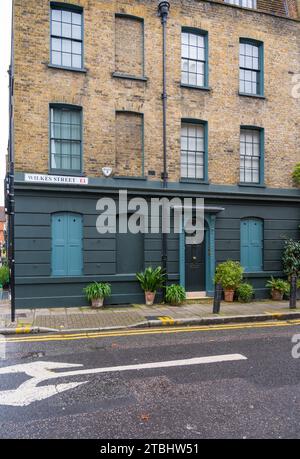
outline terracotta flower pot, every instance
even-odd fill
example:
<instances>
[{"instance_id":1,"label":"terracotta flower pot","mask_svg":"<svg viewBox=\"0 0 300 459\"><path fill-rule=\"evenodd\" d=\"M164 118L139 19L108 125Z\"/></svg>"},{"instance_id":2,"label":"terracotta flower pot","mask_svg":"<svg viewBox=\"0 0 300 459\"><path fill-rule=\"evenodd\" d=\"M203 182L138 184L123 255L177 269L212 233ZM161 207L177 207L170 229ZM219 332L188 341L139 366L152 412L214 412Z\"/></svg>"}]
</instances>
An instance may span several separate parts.
<instances>
[{"instance_id":1,"label":"terracotta flower pot","mask_svg":"<svg viewBox=\"0 0 300 459\"><path fill-rule=\"evenodd\" d=\"M103 307L104 299L102 298L98 298L96 299L92 299L92 308L96 309L101 308Z\"/></svg>"},{"instance_id":2,"label":"terracotta flower pot","mask_svg":"<svg viewBox=\"0 0 300 459\"><path fill-rule=\"evenodd\" d=\"M283 299L284 293L278 290L274 289L272 289L272 299L275 301L282 301Z\"/></svg>"},{"instance_id":3,"label":"terracotta flower pot","mask_svg":"<svg viewBox=\"0 0 300 459\"><path fill-rule=\"evenodd\" d=\"M149 306L153 305L156 293L157 292L147 292L146 290L145 295L145 302L147 306Z\"/></svg>"},{"instance_id":4,"label":"terracotta flower pot","mask_svg":"<svg viewBox=\"0 0 300 459\"><path fill-rule=\"evenodd\" d=\"M234 296L235 290L233 289L224 289L224 296L225 302L233 302L234 300Z\"/></svg>"}]
</instances>

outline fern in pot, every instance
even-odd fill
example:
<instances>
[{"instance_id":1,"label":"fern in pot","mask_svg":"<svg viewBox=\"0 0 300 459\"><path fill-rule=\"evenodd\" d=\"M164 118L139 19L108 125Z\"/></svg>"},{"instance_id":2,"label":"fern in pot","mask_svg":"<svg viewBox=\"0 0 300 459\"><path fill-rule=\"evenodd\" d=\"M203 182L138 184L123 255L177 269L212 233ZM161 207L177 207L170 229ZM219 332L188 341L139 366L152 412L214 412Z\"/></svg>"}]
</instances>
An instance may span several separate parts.
<instances>
[{"instance_id":1,"label":"fern in pot","mask_svg":"<svg viewBox=\"0 0 300 459\"><path fill-rule=\"evenodd\" d=\"M185 288L179 285L173 284L172 285L166 287L166 301L170 304L176 306L181 304L185 301L186 297L186 293Z\"/></svg>"},{"instance_id":2,"label":"fern in pot","mask_svg":"<svg viewBox=\"0 0 300 459\"><path fill-rule=\"evenodd\" d=\"M273 300L276 301L282 301L284 296L284 295L288 295L290 290L290 286L288 282L282 279L275 279L274 277L270 277L272 278L267 282L266 287L270 288L271 290L271 295Z\"/></svg>"},{"instance_id":3,"label":"fern in pot","mask_svg":"<svg viewBox=\"0 0 300 459\"><path fill-rule=\"evenodd\" d=\"M110 284L94 282L95 283L89 284L85 289L84 287L84 292L88 300L91 304L93 309L94 308L99 308L103 307L104 299L110 296L111 294L111 288Z\"/></svg>"},{"instance_id":4,"label":"fern in pot","mask_svg":"<svg viewBox=\"0 0 300 459\"><path fill-rule=\"evenodd\" d=\"M162 288L163 284L165 280L165 274L160 266L154 269L151 267L147 267L143 272L135 274L140 284L145 293L145 299L146 305L153 305L156 293L158 289Z\"/></svg>"},{"instance_id":5,"label":"fern in pot","mask_svg":"<svg viewBox=\"0 0 300 459\"><path fill-rule=\"evenodd\" d=\"M242 283L237 289L238 301L244 303L250 303L253 298L254 294L254 290L253 286L247 283Z\"/></svg>"}]
</instances>

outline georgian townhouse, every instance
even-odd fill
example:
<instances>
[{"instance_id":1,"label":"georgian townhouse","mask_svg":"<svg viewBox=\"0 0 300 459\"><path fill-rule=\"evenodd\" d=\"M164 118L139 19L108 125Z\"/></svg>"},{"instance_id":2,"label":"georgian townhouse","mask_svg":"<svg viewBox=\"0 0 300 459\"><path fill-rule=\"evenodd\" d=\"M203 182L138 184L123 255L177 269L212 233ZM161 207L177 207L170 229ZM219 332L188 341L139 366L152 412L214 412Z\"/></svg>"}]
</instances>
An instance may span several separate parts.
<instances>
[{"instance_id":1,"label":"georgian townhouse","mask_svg":"<svg viewBox=\"0 0 300 459\"><path fill-rule=\"evenodd\" d=\"M74 0L61 2L44 0L14 0L11 77L11 122L10 159L14 158L15 174L15 262L17 307L76 306L86 304L82 289L91 281L108 281L112 286L111 304L142 302L144 297L134 274L146 266L166 263L169 281L182 284L190 294L212 296L214 288L213 281L216 264L229 259L239 260L244 266L247 278L255 287L257 299L269 295L264 285L269 277L282 275L281 255L284 237L297 237L300 218L300 190L293 185L292 171L300 159L300 101L293 92L296 77L300 74L300 0L171 0L160 5L157 0ZM128 197L200 197L205 201L205 238L200 245L187 246L184 234L168 234L164 261L162 234L98 234L96 227L98 215L97 202L102 196L117 199L118 190L127 190ZM164 55L162 14L165 7L166 51ZM165 65L165 94L163 84L164 61Z\"/></svg>"}]
</instances>

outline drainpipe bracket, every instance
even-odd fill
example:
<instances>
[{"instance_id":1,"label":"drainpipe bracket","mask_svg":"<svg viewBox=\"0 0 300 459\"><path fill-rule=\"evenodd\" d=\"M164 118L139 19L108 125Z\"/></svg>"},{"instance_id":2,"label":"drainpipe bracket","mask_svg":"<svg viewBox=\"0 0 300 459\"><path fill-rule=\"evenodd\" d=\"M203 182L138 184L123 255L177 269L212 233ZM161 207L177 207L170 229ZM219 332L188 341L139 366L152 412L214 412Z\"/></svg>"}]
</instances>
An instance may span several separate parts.
<instances>
[{"instance_id":1,"label":"drainpipe bracket","mask_svg":"<svg viewBox=\"0 0 300 459\"><path fill-rule=\"evenodd\" d=\"M166 173L162 172L161 174L161 178L162 180L166 179L170 178L169 177L168 173Z\"/></svg>"}]
</instances>

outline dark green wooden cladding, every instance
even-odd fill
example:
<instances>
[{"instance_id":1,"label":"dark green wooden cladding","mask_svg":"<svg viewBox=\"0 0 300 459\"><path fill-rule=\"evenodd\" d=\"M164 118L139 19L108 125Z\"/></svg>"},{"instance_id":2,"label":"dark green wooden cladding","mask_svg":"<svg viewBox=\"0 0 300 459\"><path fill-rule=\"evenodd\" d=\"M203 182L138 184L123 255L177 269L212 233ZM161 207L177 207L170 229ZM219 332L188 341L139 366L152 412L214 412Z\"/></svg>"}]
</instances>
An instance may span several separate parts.
<instances>
[{"instance_id":1,"label":"dark green wooden cladding","mask_svg":"<svg viewBox=\"0 0 300 459\"><path fill-rule=\"evenodd\" d=\"M299 206L285 203L264 204L250 203L246 202L242 204L231 201L223 202L224 211L217 216L216 223L216 264L231 259L240 261L240 220L243 218L259 218L263 220L264 230L263 257L263 272L259 273L246 273L245 278L256 288L256 298L268 298L269 292L265 285L268 279L271 275L278 276L282 276L282 251L285 238L299 238L300 210ZM218 201L213 203L221 205Z\"/></svg>"},{"instance_id":2,"label":"dark green wooden cladding","mask_svg":"<svg viewBox=\"0 0 300 459\"><path fill-rule=\"evenodd\" d=\"M161 234L145 234L140 241L139 247L143 247L143 253L137 253L138 258L137 263L122 266L118 265L118 241L114 234L99 235L95 227L97 218L96 203L102 194L83 193L64 193L63 197L58 191L49 192L18 190L16 194L16 270L17 282L16 289L17 299L16 303L18 308L37 307L80 306L88 304L81 290L91 281L106 281L112 284L112 297L107 301L111 304L125 304L135 302L143 302L144 297L132 271L137 265L152 266L161 265L162 245ZM247 273L247 280L255 286L257 299L267 297L269 293L265 287L266 280L272 275L281 275L281 260L284 237L299 237L300 210L297 204L274 202L258 203L253 201L215 200L206 200L206 205L226 208L216 216L216 262L219 263L228 259L240 260L240 218L262 218L264 222L264 273ZM83 215L83 276L72 278L51 278L51 215L55 212L75 212ZM168 237L168 269L170 282L179 282L179 236L171 233ZM129 246L127 257L133 256Z\"/></svg>"},{"instance_id":3,"label":"dark green wooden cladding","mask_svg":"<svg viewBox=\"0 0 300 459\"><path fill-rule=\"evenodd\" d=\"M125 234L116 234L116 273L120 274L135 273L139 272L143 270L144 264L144 234L140 233L136 234L127 233Z\"/></svg>"}]
</instances>

